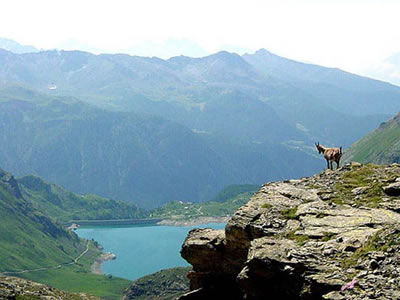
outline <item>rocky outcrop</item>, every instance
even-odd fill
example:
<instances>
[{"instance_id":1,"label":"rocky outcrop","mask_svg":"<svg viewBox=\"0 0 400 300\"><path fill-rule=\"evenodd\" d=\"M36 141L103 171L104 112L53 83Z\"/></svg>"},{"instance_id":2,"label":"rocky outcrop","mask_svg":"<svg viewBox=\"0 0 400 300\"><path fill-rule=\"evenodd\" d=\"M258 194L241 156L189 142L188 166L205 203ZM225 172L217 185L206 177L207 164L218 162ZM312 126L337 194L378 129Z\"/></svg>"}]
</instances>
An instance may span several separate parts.
<instances>
[{"instance_id":1,"label":"rocky outcrop","mask_svg":"<svg viewBox=\"0 0 400 300\"><path fill-rule=\"evenodd\" d=\"M189 290L189 282L186 276L186 274L190 268L188 267L177 267L179 268L166 269L140 278L134 281L126 290L122 299L127 300L131 299L140 300L142 299L167 300L175 299Z\"/></svg>"},{"instance_id":2,"label":"rocky outcrop","mask_svg":"<svg viewBox=\"0 0 400 300\"><path fill-rule=\"evenodd\" d=\"M14 176L9 173L4 172L1 168L0 171L0 183L15 197L20 199L21 197L22 199L22 194L17 182L14 177Z\"/></svg>"},{"instance_id":3,"label":"rocky outcrop","mask_svg":"<svg viewBox=\"0 0 400 300\"><path fill-rule=\"evenodd\" d=\"M392 190L397 187L400 175L400 165L380 166L354 163L345 166L336 171L328 170L312 177L264 184L248 203L239 209L227 224L225 230L195 229L190 232L183 244L181 254L194 268L189 274L191 292L180 299L210 299L223 297L229 299L293 299L400 299L400 196Z\"/></svg>"},{"instance_id":4,"label":"rocky outcrop","mask_svg":"<svg viewBox=\"0 0 400 300\"><path fill-rule=\"evenodd\" d=\"M82 293L71 293L56 289L43 284L38 283L20 278L6 276L8 277L0 277L0 299L37 299L60 300L68 300L72 299L79 300L99 300L99 298L89 295Z\"/></svg>"}]
</instances>

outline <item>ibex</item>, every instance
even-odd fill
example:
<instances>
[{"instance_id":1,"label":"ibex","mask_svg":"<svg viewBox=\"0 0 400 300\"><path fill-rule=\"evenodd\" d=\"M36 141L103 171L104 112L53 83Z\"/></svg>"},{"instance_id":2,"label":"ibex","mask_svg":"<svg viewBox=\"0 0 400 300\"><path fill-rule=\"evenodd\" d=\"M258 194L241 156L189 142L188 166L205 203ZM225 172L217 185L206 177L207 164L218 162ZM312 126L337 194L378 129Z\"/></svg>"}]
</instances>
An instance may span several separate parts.
<instances>
[{"instance_id":1,"label":"ibex","mask_svg":"<svg viewBox=\"0 0 400 300\"><path fill-rule=\"evenodd\" d=\"M315 145L319 153L323 153L325 160L326 158L327 164L327 168L333 170L333 161L335 161L337 165L337 168L339 168L339 165L340 159L342 155L342 147L338 148L328 148L321 145L319 143L315 143Z\"/></svg>"}]
</instances>

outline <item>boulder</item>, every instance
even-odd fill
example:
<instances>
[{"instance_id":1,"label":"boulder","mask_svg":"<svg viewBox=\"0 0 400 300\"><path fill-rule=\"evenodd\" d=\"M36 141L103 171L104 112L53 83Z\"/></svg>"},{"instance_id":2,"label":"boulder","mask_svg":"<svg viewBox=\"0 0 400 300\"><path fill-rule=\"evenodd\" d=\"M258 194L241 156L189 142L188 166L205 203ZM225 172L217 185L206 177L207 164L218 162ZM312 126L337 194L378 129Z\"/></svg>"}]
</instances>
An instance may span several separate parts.
<instances>
[{"instance_id":1,"label":"boulder","mask_svg":"<svg viewBox=\"0 0 400 300\"><path fill-rule=\"evenodd\" d=\"M240 208L229 221L224 231L217 231L209 229L195 229L190 232L182 247L182 255L193 267L193 271L189 274L192 292L181 299L214 299L224 297L235 299L399 299L400 283L400 221L399 206L388 204L400 202L395 193L387 192L387 188L394 189L393 177L400 173L400 165L383 166L351 164L343 167L336 171L325 171L312 177L264 184L248 203Z\"/></svg>"},{"instance_id":2,"label":"boulder","mask_svg":"<svg viewBox=\"0 0 400 300\"><path fill-rule=\"evenodd\" d=\"M387 186L383 187L383 190L387 195L392 196L400 196L400 181L397 181Z\"/></svg>"}]
</instances>

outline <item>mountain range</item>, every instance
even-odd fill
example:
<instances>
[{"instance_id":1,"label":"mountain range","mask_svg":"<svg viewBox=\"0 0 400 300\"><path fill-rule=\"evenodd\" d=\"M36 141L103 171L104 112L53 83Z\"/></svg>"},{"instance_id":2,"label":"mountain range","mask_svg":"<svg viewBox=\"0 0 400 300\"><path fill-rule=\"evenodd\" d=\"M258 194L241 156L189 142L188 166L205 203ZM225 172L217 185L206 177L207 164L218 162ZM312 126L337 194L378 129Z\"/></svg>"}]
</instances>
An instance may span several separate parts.
<instances>
[{"instance_id":1,"label":"mountain range","mask_svg":"<svg viewBox=\"0 0 400 300\"><path fill-rule=\"evenodd\" d=\"M14 53L20 53L18 54L24 53L39 52L39 49L29 45L23 45L11 39L3 38L0 37L0 48L5 50L10 51Z\"/></svg>"},{"instance_id":2,"label":"mountain range","mask_svg":"<svg viewBox=\"0 0 400 300\"><path fill-rule=\"evenodd\" d=\"M159 206L171 200L202 201L210 199L225 186L234 183L250 183L259 184L265 181L312 175L325 166L314 150L313 143L318 141L326 145L348 146L400 111L400 88L386 83L348 73L340 70L292 61L261 49L255 53L241 56L223 51L201 58L178 56L167 60L118 54L95 55L78 51L49 51L21 54L0 50L0 122L3 145L0 154L4 167L18 175L35 174L78 193L95 193L105 197L128 201L143 207Z\"/></svg>"}]
</instances>

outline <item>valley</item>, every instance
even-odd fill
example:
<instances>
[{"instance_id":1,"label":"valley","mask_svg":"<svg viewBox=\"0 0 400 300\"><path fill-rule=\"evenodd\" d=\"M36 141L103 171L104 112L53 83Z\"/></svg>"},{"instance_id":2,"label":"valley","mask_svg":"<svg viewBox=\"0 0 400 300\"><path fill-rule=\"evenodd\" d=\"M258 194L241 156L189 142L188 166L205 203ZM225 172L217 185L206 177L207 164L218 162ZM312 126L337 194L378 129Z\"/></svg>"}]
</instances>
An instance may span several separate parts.
<instances>
[{"instance_id":1,"label":"valley","mask_svg":"<svg viewBox=\"0 0 400 300\"><path fill-rule=\"evenodd\" d=\"M150 299L171 299L188 291L190 285L185 275L190 269L179 253L197 232L210 232L217 237L207 246L208 237L200 238L198 244L227 262L225 270L216 270L235 284L230 272L236 260L224 254L237 251L243 265L251 241L264 231L275 233L287 225L284 238L297 243L318 242L289 228L303 221L291 206L274 201L286 196L285 201L308 201L307 194L317 186L322 196L325 183L337 197L330 195L333 214L343 213L341 206L351 205L352 209L377 209L385 196L381 190L383 185L371 181L376 178L394 184L399 158L399 132L400 87L332 68L291 60L263 49L242 55L223 51L199 58L178 56L167 59L116 54L94 54L81 51L43 50L19 46L7 40L7 50L0 49L0 164L6 171L0 170L0 273L2 277L12 275L46 284L52 287L74 293L82 292L105 299ZM314 142L330 146L342 146L345 150L343 162L393 164L385 168L372 165L348 164L335 173L323 172L325 161L315 151ZM194 285L202 283L203 274L194 260ZM231 229L233 220L249 218L249 231L246 226ZM278 198L271 202L259 204L256 200L269 192ZM105 251L117 255L117 260L101 262ZM284 190L291 185L296 186L307 182L303 190ZM327 243L336 231L317 237ZM236 242L236 233L249 236L249 240ZM81 226L75 230L65 230L72 222ZM199 226L214 228L191 231L185 242L189 231ZM253 219L246 215L247 209L259 217ZM230 250L220 255L218 251L227 245ZM266 187L280 186L278 194ZM223 228L230 240L222 242ZM279 214L279 225L270 219ZM366 195L362 191L367 185L372 187ZM316 218L326 218L323 211ZM283 204L286 210L277 213ZM387 171L390 176L380 176Z\"/></svg>"},{"instance_id":2,"label":"valley","mask_svg":"<svg viewBox=\"0 0 400 300\"><path fill-rule=\"evenodd\" d=\"M310 176L322 168L323 164L313 148L313 142L346 147L372 130L399 111L399 87L332 68L302 63L276 55L263 48L253 54L240 55L223 51L202 58L174 57L167 60L118 54L95 55L79 51L48 51L20 54L0 50L0 63L5 67L0 70L0 137L5 147L0 150L2 166L17 175L35 174L81 195L90 193L135 204L142 208L155 208L170 201L201 202L211 199L228 184L260 184L267 181Z\"/></svg>"}]
</instances>

